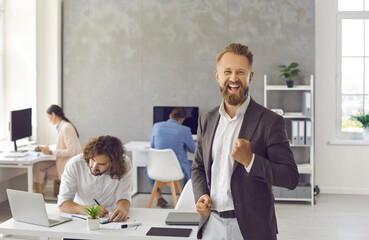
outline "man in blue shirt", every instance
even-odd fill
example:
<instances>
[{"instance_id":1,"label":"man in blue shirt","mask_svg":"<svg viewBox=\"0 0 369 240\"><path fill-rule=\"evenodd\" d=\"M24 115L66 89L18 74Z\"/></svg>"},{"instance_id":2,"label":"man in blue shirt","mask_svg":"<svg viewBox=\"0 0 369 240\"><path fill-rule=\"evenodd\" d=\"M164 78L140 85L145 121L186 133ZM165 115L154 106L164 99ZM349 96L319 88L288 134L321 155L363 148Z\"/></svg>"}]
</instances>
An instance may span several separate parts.
<instances>
[{"instance_id":1,"label":"man in blue shirt","mask_svg":"<svg viewBox=\"0 0 369 240\"><path fill-rule=\"evenodd\" d=\"M191 177L191 162L187 158L187 151L194 153L196 147L195 142L192 137L191 131L189 127L182 125L186 117L186 113L184 109L180 107L173 109L169 116L168 120L154 124L152 133L151 142L151 148L160 149L172 149L175 153L177 157L184 175L184 185ZM162 207L166 205L167 201L163 198L160 192L158 191L156 196L157 200L157 205ZM154 180L153 180L147 175L147 171L145 171L148 180L152 188L154 184Z\"/></svg>"}]
</instances>

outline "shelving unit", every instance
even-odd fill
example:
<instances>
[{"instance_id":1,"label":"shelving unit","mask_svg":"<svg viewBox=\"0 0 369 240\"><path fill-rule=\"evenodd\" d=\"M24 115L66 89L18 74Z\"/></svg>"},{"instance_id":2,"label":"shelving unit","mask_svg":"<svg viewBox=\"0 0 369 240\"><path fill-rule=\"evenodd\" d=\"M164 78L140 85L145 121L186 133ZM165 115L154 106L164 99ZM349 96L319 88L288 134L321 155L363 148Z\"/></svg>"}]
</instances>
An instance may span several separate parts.
<instances>
[{"instance_id":1,"label":"shelving unit","mask_svg":"<svg viewBox=\"0 0 369 240\"><path fill-rule=\"evenodd\" d=\"M314 116L314 79L312 74L310 77L310 85L296 85L292 88L289 88L285 85L268 85L267 80L267 75L264 75L264 106L270 109L277 107L270 107L271 103L268 100L268 96L273 92L278 94L278 101L273 101L274 106L277 105L279 109L283 109L284 112L282 116L285 118L287 131L291 130L289 134L290 146L294 153L300 178L299 183L295 190L290 190L273 186L273 192L277 201L309 201L313 206L315 202L314 191ZM292 120L305 121L311 121L311 143L302 145L292 144L291 137ZM310 101L311 112L310 116L304 115L302 109L303 97L303 92L310 92L310 96L311 102ZM283 106L283 99L290 97L294 97L293 93L298 95L302 95L300 99L292 99L295 103L300 102L300 109L293 109L289 112L291 106ZM295 153L298 153L299 158L296 158Z\"/></svg>"}]
</instances>

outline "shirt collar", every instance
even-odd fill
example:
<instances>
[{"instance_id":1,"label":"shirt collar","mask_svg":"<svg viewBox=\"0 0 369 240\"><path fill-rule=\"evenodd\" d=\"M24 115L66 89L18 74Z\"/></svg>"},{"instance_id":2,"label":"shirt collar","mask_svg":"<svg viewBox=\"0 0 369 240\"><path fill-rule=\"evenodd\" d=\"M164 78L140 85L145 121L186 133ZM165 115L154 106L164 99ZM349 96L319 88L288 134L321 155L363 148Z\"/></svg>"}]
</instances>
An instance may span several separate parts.
<instances>
[{"instance_id":1,"label":"shirt collar","mask_svg":"<svg viewBox=\"0 0 369 240\"><path fill-rule=\"evenodd\" d=\"M56 126L57 132L59 133L62 126L65 122L66 121L62 120L59 125Z\"/></svg>"},{"instance_id":2,"label":"shirt collar","mask_svg":"<svg viewBox=\"0 0 369 240\"><path fill-rule=\"evenodd\" d=\"M232 119L236 119L235 120L239 117L243 116L245 113L249 105L251 96L249 95L246 100L238 109L236 113L236 116ZM225 117L230 120L231 120L230 116L228 114L225 110L224 103L224 99L223 99L221 104L219 108L219 114L224 117Z\"/></svg>"},{"instance_id":3,"label":"shirt collar","mask_svg":"<svg viewBox=\"0 0 369 240\"><path fill-rule=\"evenodd\" d=\"M170 122L174 122L178 124L179 124L177 120L173 119L169 119L166 121Z\"/></svg>"}]
</instances>

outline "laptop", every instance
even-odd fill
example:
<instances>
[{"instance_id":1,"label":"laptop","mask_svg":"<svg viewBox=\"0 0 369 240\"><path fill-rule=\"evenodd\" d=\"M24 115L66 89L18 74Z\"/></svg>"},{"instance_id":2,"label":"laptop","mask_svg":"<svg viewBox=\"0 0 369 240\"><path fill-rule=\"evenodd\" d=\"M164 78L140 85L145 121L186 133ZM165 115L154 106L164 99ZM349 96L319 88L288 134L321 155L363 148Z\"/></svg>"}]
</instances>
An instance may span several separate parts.
<instances>
[{"instance_id":1,"label":"laptop","mask_svg":"<svg viewBox=\"0 0 369 240\"><path fill-rule=\"evenodd\" d=\"M200 215L196 212L169 212L167 217L165 221L166 224L171 225L199 225L200 217Z\"/></svg>"},{"instance_id":2,"label":"laptop","mask_svg":"<svg viewBox=\"0 0 369 240\"><path fill-rule=\"evenodd\" d=\"M28 192L10 189L7 189L7 194L11 211L12 216L16 221L38 225L47 227L51 227L72 220L71 218L60 217L51 219L49 219L47 214L46 209L45 203L42 194Z\"/></svg>"}]
</instances>

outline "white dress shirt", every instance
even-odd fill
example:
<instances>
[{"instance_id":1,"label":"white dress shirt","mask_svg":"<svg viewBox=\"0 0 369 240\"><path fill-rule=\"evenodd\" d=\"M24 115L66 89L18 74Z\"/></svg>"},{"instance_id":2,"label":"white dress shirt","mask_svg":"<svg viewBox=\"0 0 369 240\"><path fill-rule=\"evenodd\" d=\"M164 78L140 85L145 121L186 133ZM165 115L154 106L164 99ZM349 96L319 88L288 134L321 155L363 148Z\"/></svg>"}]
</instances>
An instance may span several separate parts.
<instances>
[{"instance_id":1,"label":"white dress shirt","mask_svg":"<svg viewBox=\"0 0 369 240\"><path fill-rule=\"evenodd\" d=\"M233 200L230 186L231 178L235 165L235 161L231 155L234 142L238 139L239 133L244 117L244 115L250 102L250 97L248 97L246 101L241 105L237 111L235 116L232 119L226 112L224 106L224 99L219 109L220 117L219 123L215 135L212 150L212 154L213 162L211 170L211 189L210 196L212 203L212 209L219 212L231 210L234 210ZM254 153L251 162L247 168L245 166L245 171L250 172L254 159Z\"/></svg>"},{"instance_id":2,"label":"white dress shirt","mask_svg":"<svg viewBox=\"0 0 369 240\"><path fill-rule=\"evenodd\" d=\"M132 177L131 160L126 156L127 171L120 180L111 178L108 171L98 176L93 175L91 172L88 164L83 157L83 154L79 154L68 161L65 167L61 180L60 192L58 198L57 206L60 206L64 202L68 200L74 201L75 203L88 206L95 205L94 199L96 199L100 204L105 206L109 209L115 209L118 200L125 199L131 202L132 185L133 185Z\"/></svg>"}]
</instances>

